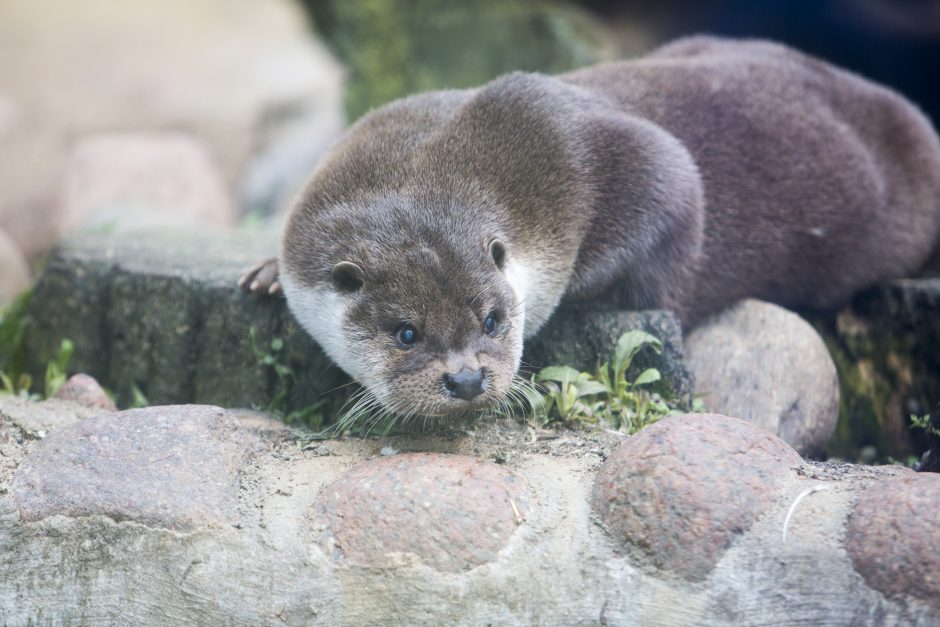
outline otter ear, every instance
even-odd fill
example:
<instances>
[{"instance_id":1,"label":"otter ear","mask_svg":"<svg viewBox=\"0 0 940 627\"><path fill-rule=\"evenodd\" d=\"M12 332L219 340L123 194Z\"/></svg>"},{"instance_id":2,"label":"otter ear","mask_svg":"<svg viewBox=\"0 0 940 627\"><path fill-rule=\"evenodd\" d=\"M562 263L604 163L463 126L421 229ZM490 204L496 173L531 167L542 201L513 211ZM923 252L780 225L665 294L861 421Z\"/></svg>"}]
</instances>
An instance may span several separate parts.
<instances>
[{"instance_id":1,"label":"otter ear","mask_svg":"<svg viewBox=\"0 0 940 627\"><path fill-rule=\"evenodd\" d=\"M332 280L333 284L339 291L349 293L355 292L361 289L364 284L363 272L360 266L352 262L342 261L333 266L332 271Z\"/></svg>"},{"instance_id":2,"label":"otter ear","mask_svg":"<svg viewBox=\"0 0 940 627\"><path fill-rule=\"evenodd\" d=\"M498 239L492 239L488 246L488 251L490 256L500 271L504 270L506 263L506 252L505 245Z\"/></svg>"}]
</instances>

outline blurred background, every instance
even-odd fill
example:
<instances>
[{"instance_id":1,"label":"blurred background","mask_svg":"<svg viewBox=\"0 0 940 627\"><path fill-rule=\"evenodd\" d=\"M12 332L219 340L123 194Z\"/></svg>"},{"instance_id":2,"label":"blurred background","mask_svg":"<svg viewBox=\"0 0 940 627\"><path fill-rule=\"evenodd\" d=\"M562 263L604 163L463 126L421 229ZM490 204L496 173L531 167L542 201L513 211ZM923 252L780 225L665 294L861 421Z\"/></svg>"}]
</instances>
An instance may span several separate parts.
<instances>
[{"instance_id":1,"label":"blurred background","mask_svg":"<svg viewBox=\"0 0 940 627\"><path fill-rule=\"evenodd\" d=\"M702 32L747 37L766 37L789 43L898 89L924 109L936 124L940 117L940 2L933 0L638 0L525 1L521 0L139 0L1 0L0 5L0 304L27 287L41 259L62 235L74 229L120 230L155 225L227 229L276 223L324 151L345 127L370 108L419 90L477 85L511 70L558 72L593 63L638 55L678 35Z\"/></svg>"}]
</instances>

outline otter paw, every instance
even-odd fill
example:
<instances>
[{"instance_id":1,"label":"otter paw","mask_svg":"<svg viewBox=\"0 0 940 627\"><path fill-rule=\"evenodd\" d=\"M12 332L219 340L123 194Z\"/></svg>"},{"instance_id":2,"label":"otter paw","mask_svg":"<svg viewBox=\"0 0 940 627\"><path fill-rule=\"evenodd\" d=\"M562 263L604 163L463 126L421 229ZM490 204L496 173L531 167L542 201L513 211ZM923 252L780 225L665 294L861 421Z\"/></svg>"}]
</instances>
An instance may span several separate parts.
<instances>
[{"instance_id":1,"label":"otter paw","mask_svg":"<svg viewBox=\"0 0 940 627\"><path fill-rule=\"evenodd\" d=\"M278 279L278 258L270 258L259 262L245 269L238 280L238 286L247 293L257 295L262 294L283 295L282 285Z\"/></svg>"}]
</instances>

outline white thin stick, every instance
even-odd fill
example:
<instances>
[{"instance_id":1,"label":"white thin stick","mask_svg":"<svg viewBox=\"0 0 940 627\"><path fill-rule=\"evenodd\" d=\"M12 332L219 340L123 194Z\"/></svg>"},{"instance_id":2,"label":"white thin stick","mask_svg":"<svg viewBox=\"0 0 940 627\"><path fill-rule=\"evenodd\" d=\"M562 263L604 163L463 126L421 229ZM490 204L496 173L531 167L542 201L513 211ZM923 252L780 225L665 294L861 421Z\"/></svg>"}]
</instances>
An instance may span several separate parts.
<instances>
[{"instance_id":1,"label":"white thin stick","mask_svg":"<svg viewBox=\"0 0 940 627\"><path fill-rule=\"evenodd\" d=\"M806 497L816 492L830 489L830 486L826 485L818 485L807 489L802 492L795 498L788 511L785 518L782 531L782 542L785 543L787 539L788 529L791 518L800 502Z\"/></svg>"}]
</instances>

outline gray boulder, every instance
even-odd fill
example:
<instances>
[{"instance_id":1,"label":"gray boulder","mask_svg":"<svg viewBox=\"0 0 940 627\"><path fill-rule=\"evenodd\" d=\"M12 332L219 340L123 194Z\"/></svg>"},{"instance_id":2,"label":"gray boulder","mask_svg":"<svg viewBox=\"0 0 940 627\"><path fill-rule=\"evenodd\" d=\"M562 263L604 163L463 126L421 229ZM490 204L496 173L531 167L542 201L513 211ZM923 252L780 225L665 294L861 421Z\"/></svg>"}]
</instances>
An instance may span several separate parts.
<instances>
[{"instance_id":1,"label":"gray boulder","mask_svg":"<svg viewBox=\"0 0 940 627\"><path fill-rule=\"evenodd\" d=\"M51 228L59 228L52 234L57 240L59 235L82 229L108 230L112 232L125 232L146 227L168 227L198 229L232 227L237 223L238 217L221 175L204 142L180 132L167 131L146 133L104 133L89 135L78 141L69 153L56 197Z\"/></svg>"},{"instance_id":2,"label":"gray boulder","mask_svg":"<svg viewBox=\"0 0 940 627\"><path fill-rule=\"evenodd\" d=\"M776 305L754 300L745 300L702 324L689 334L685 342L687 363L695 378L696 392L709 410L741 418L776 434L806 457L823 455L827 443L835 428L839 413L839 383L833 361L823 341L812 327L799 316Z\"/></svg>"},{"instance_id":3,"label":"gray boulder","mask_svg":"<svg viewBox=\"0 0 940 627\"><path fill-rule=\"evenodd\" d=\"M41 0L0 3L0 59L17 60L0 64L0 223L32 261L53 247L59 228L55 184L74 140L107 130L149 133L181 128L205 145L220 171L227 191L251 203L279 202L298 190L297 171L311 172L318 154L342 131L342 68L312 34L304 10L291 0L252 2L165 0L160 2L128 3L117 0L89 0L80 6ZM283 169L281 180L268 164L273 162ZM239 188L248 180L253 193L242 193ZM261 197L253 192L262 183Z\"/></svg>"}]
</instances>

